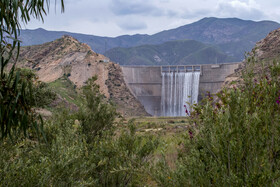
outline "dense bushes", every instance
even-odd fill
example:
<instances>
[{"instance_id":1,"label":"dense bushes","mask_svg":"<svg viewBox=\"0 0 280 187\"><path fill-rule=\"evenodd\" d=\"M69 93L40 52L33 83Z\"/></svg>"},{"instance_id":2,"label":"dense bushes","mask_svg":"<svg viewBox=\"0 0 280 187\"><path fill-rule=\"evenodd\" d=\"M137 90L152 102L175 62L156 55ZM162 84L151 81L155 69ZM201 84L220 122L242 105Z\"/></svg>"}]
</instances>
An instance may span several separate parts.
<instances>
[{"instance_id":1,"label":"dense bushes","mask_svg":"<svg viewBox=\"0 0 280 187\"><path fill-rule=\"evenodd\" d=\"M136 129L132 121L126 126L115 123L115 117L116 113L113 106L107 103L99 92L95 84L91 80L85 88L86 103L87 109L84 109L77 113L70 114L64 110L54 115L53 118L45 122L44 128L45 135L48 143L40 142L26 138L17 141L15 145L8 140L4 141L0 143L0 186L87 186L116 186L141 185L146 182L150 175L148 170L152 153L157 148L158 142L155 137L136 135ZM117 130L116 126L123 130Z\"/></svg>"},{"instance_id":2,"label":"dense bushes","mask_svg":"<svg viewBox=\"0 0 280 187\"><path fill-rule=\"evenodd\" d=\"M42 133L42 121L40 122L40 117L32 110L33 106L34 97L32 89L33 87L33 83L25 77L23 79L20 71L15 71L17 58L20 50L20 42L18 38L21 26L21 23L27 24L30 20L30 16L39 20L43 19L43 15L46 15L49 8L49 0L44 1L36 0L22 0L20 1L6 0L0 2L0 8L1 12L0 17L0 88L0 140L4 139L9 136L10 139L17 138L22 133L26 136L28 135L27 131L35 131L38 135ZM61 10L64 11L64 1L61 0Z\"/></svg>"},{"instance_id":3,"label":"dense bushes","mask_svg":"<svg viewBox=\"0 0 280 187\"><path fill-rule=\"evenodd\" d=\"M31 70L25 69L16 69L13 67L8 75L4 73L0 79L0 129L1 131L0 136L0 140L6 138L8 135L11 139L15 139L21 136L22 132L26 136L37 134L37 135L42 134L42 123L39 115L35 113L34 109L37 107L43 107L49 104L55 97L55 93L50 90L45 83L40 82L35 74Z\"/></svg>"},{"instance_id":4,"label":"dense bushes","mask_svg":"<svg viewBox=\"0 0 280 187\"><path fill-rule=\"evenodd\" d=\"M218 102L214 104L212 96L207 97L204 105L196 107L192 115L193 129L186 134L183 148L178 159L176 170L172 171L168 167L164 162L158 164L162 171L155 172L156 179L163 185L178 186L279 186L280 166L280 88L279 80L280 74L280 63L275 63L267 69L265 68L256 75L253 70L260 68L260 64L254 62L251 58L247 64L247 68L243 73L243 84L232 89L225 89L218 94Z\"/></svg>"},{"instance_id":5,"label":"dense bushes","mask_svg":"<svg viewBox=\"0 0 280 187\"><path fill-rule=\"evenodd\" d=\"M85 107L80 107L80 110L78 118L81 122L82 128L83 126L83 131L87 136L88 141L93 141L96 136L101 136L104 131L106 130L110 130L113 126L113 124L115 120L118 115L115 107L112 103L108 103L105 99L104 95L100 94L98 85L94 83L97 79L97 77L95 76L87 81L87 85L83 87L83 93L85 100Z\"/></svg>"}]
</instances>

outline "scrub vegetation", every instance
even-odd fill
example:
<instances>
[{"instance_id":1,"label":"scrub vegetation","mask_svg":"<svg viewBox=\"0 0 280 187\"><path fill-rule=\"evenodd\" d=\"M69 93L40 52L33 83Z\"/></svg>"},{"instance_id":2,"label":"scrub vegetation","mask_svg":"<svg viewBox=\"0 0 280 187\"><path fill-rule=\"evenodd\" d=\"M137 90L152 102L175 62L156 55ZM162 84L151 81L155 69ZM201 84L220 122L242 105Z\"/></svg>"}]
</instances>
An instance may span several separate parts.
<instances>
[{"instance_id":1,"label":"scrub vegetation","mask_svg":"<svg viewBox=\"0 0 280 187\"><path fill-rule=\"evenodd\" d=\"M280 63L275 61L271 65L263 64L263 70L256 75L253 70L259 67L261 63L256 63L254 58L249 58L246 63L246 67L243 72L243 83L237 87L222 90L215 99L210 95L204 100L202 104L195 107L192 113L190 121L192 125L192 130L186 133L183 144L184 146L180 151L176 164L176 169L174 170L168 166L164 160L158 163L156 166L162 168L157 170L156 177L160 184L166 186L273 186L279 186L280 137L279 139L280 130L279 126L280 122L280 86L279 82L280 72Z\"/></svg>"}]
</instances>

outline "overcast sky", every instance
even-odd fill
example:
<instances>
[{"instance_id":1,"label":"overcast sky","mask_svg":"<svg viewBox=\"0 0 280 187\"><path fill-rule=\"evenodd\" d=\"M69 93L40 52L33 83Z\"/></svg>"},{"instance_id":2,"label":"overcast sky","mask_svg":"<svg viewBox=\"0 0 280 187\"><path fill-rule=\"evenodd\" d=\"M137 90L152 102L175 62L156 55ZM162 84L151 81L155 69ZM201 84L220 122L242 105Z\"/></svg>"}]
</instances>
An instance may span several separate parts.
<instances>
[{"instance_id":1,"label":"overcast sky","mask_svg":"<svg viewBox=\"0 0 280 187\"><path fill-rule=\"evenodd\" d=\"M220 18L235 17L248 20L270 20L280 22L280 0L64 0L65 4L65 12L61 15L58 2L55 12L55 4L51 4L49 15L45 17L44 24L36 20L32 20L29 24L22 27L28 29L43 28L48 30L65 31L103 36L117 36L127 34L153 34L160 31L178 27L187 24L197 21L205 17L218 17Z\"/></svg>"}]
</instances>

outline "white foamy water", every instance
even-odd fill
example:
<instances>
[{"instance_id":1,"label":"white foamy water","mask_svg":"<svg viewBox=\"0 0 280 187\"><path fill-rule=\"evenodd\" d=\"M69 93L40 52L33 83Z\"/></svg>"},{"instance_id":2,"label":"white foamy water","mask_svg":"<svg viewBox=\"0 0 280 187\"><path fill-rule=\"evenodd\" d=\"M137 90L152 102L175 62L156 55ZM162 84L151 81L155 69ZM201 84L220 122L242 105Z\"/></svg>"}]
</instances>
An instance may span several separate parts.
<instances>
[{"instance_id":1,"label":"white foamy water","mask_svg":"<svg viewBox=\"0 0 280 187\"><path fill-rule=\"evenodd\" d=\"M184 104L186 106L189 112L190 110L190 105L197 103L199 88L199 82L200 72L162 72L162 85L161 108L161 115L164 116L186 116Z\"/></svg>"}]
</instances>

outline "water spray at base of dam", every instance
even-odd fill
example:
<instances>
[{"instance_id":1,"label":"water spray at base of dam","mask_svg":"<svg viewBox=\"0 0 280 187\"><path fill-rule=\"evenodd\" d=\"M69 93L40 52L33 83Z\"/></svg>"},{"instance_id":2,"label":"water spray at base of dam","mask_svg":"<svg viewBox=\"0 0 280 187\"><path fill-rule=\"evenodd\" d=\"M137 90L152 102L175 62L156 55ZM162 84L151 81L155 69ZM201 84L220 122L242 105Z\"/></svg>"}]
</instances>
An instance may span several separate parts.
<instances>
[{"instance_id":1,"label":"water spray at base of dam","mask_svg":"<svg viewBox=\"0 0 280 187\"><path fill-rule=\"evenodd\" d=\"M190 105L197 103L199 90L199 84L200 72L162 72L162 79L161 112L161 116L186 116L186 108L188 112L191 110Z\"/></svg>"}]
</instances>

